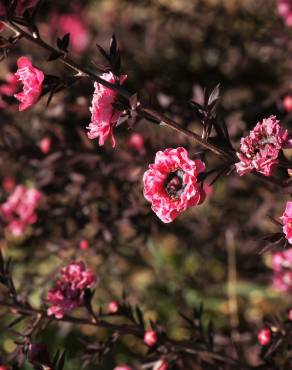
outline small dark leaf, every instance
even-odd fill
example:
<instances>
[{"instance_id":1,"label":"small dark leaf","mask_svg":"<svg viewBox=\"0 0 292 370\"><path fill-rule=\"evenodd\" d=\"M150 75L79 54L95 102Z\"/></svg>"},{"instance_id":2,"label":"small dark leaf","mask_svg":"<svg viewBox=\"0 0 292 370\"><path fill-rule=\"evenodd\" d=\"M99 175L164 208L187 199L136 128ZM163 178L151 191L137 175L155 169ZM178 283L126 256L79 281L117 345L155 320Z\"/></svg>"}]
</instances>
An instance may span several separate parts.
<instances>
[{"instance_id":1,"label":"small dark leaf","mask_svg":"<svg viewBox=\"0 0 292 370\"><path fill-rule=\"evenodd\" d=\"M212 91L209 95L208 100L208 107L211 106L212 106L212 104L216 103L219 98L220 94L220 84L218 84Z\"/></svg>"},{"instance_id":2,"label":"small dark leaf","mask_svg":"<svg viewBox=\"0 0 292 370\"><path fill-rule=\"evenodd\" d=\"M57 51L53 51L49 56L47 60L48 61L52 61L56 60L62 56L64 54L62 53Z\"/></svg>"},{"instance_id":3,"label":"small dark leaf","mask_svg":"<svg viewBox=\"0 0 292 370\"><path fill-rule=\"evenodd\" d=\"M136 93L132 95L129 100L130 106L132 110L135 110L137 106L138 98L137 93Z\"/></svg>"},{"instance_id":4,"label":"small dark leaf","mask_svg":"<svg viewBox=\"0 0 292 370\"><path fill-rule=\"evenodd\" d=\"M62 39L58 38L57 39L57 45L59 49L65 52L69 51L67 50L69 45L70 39L70 33L66 33L63 37Z\"/></svg>"},{"instance_id":5,"label":"small dark leaf","mask_svg":"<svg viewBox=\"0 0 292 370\"><path fill-rule=\"evenodd\" d=\"M58 362L57 369L55 370L63 370L65 362L66 352L67 351L64 351L60 358Z\"/></svg>"},{"instance_id":6,"label":"small dark leaf","mask_svg":"<svg viewBox=\"0 0 292 370\"><path fill-rule=\"evenodd\" d=\"M98 44L96 44L96 48L97 47L99 51L105 59L109 62L110 60L110 58L106 51Z\"/></svg>"},{"instance_id":7,"label":"small dark leaf","mask_svg":"<svg viewBox=\"0 0 292 370\"><path fill-rule=\"evenodd\" d=\"M110 42L110 56L111 58L115 56L117 51L117 43L116 39L115 34L113 34Z\"/></svg>"}]
</instances>

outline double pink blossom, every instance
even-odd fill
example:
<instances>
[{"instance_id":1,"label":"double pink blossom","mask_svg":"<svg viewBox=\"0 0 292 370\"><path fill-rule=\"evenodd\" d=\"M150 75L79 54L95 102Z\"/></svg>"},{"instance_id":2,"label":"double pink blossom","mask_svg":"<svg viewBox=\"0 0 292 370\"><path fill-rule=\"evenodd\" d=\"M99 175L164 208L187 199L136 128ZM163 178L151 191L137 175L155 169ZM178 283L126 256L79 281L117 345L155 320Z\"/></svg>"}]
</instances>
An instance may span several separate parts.
<instances>
[{"instance_id":1,"label":"double pink blossom","mask_svg":"<svg viewBox=\"0 0 292 370\"><path fill-rule=\"evenodd\" d=\"M292 244L292 201L288 201L286 204L286 207L283 215L281 218L281 219L283 223L283 231L289 243Z\"/></svg>"},{"instance_id":2,"label":"double pink blossom","mask_svg":"<svg viewBox=\"0 0 292 370\"><path fill-rule=\"evenodd\" d=\"M189 159L187 150L182 147L174 149L168 149L157 152L154 164L149 164L149 170L145 172L143 179L144 185L144 195L147 200L152 203L152 209L163 222L168 223L173 221L178 215L189 207L195 206L203 202L205 198L205 193L201 184L198 180L198 175L205 170L205 164L200 160L193 160Z\"/></svg>"},{"instance_id":3,"label":"double pink blossom","mask_svg":"<svg viewBox=\"0 0 292 370\"><path fill-rule=\"evenodd\" d=\"M116 92L113 90L102 85L102 84L95 82L94 87L95 89L92 102L92 105L90 109L92 115L91 118L91 122L87 128L90 130L87 134L90 139L94 139L99 138L99 144L101 147L105 142L110 136L111 140L112 146L115 147L115 139L113 135L113 129L121 116L122 112L113 107L116 97ZM104 73L101 78L111 83L115 83L115 79L113 73L112 72ZM121 85L125 80L127 75L120 75L120 81Z\"/></svg>"},{"instance_id":4,"label":"double pink blossom","mask_svg":"<svg viewBox=\"0 0 292 370\"><path fill-rule=\"evenodd\" d=\"M8 229L13 235L18 236L22 235L28 225L33 224L37 221L36 209L41 199L41 193L36 189L32 188L28 188L23 185L18 185L15 189L13 193L9 196L5 203L0 206L0 213L2 218L7 224Z\"/></svg>"},{"instance_id":5,"label":"double pink blossom","mask_svg":"<svg viewBox=\"0 0 292 370\"><path fill-rule=\"evenodd\" d=\"M67 311L69 311L84 304L85 291L93 287L96 281L96 279L91 269L87 269L83 262L79 262L77 263L71 263L67 266L62 268L60 272L60 276L56 282L54 287L49 290L47 297L48 301L51 305L47 311L48 315L54 315L57 319L61 319Z\"/></svg>"},{"instance_id":6,"label":"double pink blossom","mask_svg":"<svg viewBox=\"0 0 292 370\"><path fill-rule=\"evenodd\" d=\"M292 0L278 0L277 6L279 15L282 17L286 25L286 26L291 27L292 25Z\"/></svg>"},{"instance_id":7,"label":"double pink blossom","mask_svg":"<svg viewBox=\"0 0 292 370\"><path fill-rule=\"evenodd\" d=\"M55 14L52 16L50 24L53 29L57 30L60 37L65 34L70 33L70 45L72 48L73 52L78 53L82 53L87 47L89 43L89 35L88 28L83 20L80 16L80 14L70 13L65 14Z\"/></svg>"},{"instance_id":8,"label":"double pink blossom","mask_svg":"<svg viewBox=\"0 0 292 370\"><path fill-rule=\"evenodd\" d=\"M20 80L23 85L23 91L18 93L14 95L16 99L20 101L19 110L20 112L28 108L34 104L38 101L41 95L42 91L42 87L44 79L44 73L40 70L34 67L31 61L26 57L20 57L17 62L18 68L17 73L16 71L15 76Z\"/></svg>"},{"instance_id":9,"label":"double pink blossom","mask_svg":"<svg viewBox=\"0 0 292 370\"><path fill-rule=\"evenodd\" d=\"M277 252L273 254L272 259L272 266L274 271L273 284L276 289L285 292L292 291L292 248L282 251L284 252Z\"/></svg>"},{"instance_id":10,"label":"double pink blossom","mask_svg":"<svg viewBox=\"0 0 292 370\"><path fill-rule=\"evenodd\" d=\"M241 139L240 147L240 151L237 155L240 161L235 164L237 172L241 175L244 175L253 171L260 172L266 176L270 176L274 168L278 163L278 158L281 150L286 147L291 147L291 139L287 130L282 128L275 116L271 116L256 124L255 128L250 131L249 135Z\"/></svg>"}]
</instances>

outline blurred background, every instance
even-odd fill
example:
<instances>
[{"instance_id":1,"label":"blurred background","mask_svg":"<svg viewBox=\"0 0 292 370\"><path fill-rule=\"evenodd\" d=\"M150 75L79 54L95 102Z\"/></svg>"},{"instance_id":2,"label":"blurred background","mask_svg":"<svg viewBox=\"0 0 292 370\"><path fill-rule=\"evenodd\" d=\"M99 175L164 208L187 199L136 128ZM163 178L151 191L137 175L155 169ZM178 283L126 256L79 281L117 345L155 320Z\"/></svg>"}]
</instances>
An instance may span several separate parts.
<instances>
[{"instance_id":1,"label":"blurred background","mask_svg":"<svg viewBox=\"0 0 292 370\"><path fill-rule=\"evenodd\" d=\"M55 95L48 108L46 96L30 110L19 113L15 99L2 92L0 116L0 148L1 202L6 199L14 184L35 185L44 195L38 214L38 222L21 237L15 238L4 230L0 246L14 261L14 273L17 286L35 307L39 307L51 284L57 268L72 259L83 260L93 267L99 279L93 304L106 308L109 301L119 300L124 288L131 303L140 305L149 319L161 321L173 338L181 339L186 334L178 312L189 313L202 302L206 311L205 320L212 319L219 334L233 335L243 343L251 363L256 363L256 356L259 351L255 334L265 316L283 314L291 307L291 298L276 291L272 286L271 254L259 252L265 245L260 238L278 230L268 216L278 217L282 215L287 195L250 176L241 178L234 174L224 178L207 188L208 198L203 205L186 211L171 224L163 224L151 210L142 193L142 176L158 150L181 145L189 148L191 158L201 149L177 133L141 119L132 129L125 124L116 129L117 147L113 150L108 142L103 148L87 138L85 129L90 121L90 107L93 90L92 82L85 80ZM291 92L291 32L277 12L277 3L273 0L128 0L56 1L44 0L37 20L42 36L54 44L57 37L71 31L71 57L94 71L94 62L101 66L103 61L95 45L108 47L111 34L115 32L122 55L122 71L129 76L125 85L132 92L138 92L142 100L152 102L153 106L195 132L200 129L189 101L201 99L203 89L221 85L221 110L226 120L234 145L238 148L240 137L264 117L275 114L288 129L292 115L282 102ZM66 369L79 369L81 365L82 340L91 341L107 338L107 331L61 324L48 327L37 341L47 343L51 351L66 347L68 360ZM68 76L73 72L56 62L47 62L47 54L22 40L0 65L1 85L6 85L8 73L16 71L16 59L22 55L30 56L34 65L52 75ZM135 364L146 349L130 336L120 340L114 353L108 356L98 368L95 362L87 368L107 370L119 363ZM3 354L9 354L15 349L14 336L0 329L0 347ZM206 159L209 169L219 162L212 155ZM42 150L42 140L50 138L50 150ZM79 248L82 239L88 240L89 248ZM1 321L2 328L7 322L7 317ZM0 296L5 296L5 291L0 290Z\"/></svg>"}]
</instances>

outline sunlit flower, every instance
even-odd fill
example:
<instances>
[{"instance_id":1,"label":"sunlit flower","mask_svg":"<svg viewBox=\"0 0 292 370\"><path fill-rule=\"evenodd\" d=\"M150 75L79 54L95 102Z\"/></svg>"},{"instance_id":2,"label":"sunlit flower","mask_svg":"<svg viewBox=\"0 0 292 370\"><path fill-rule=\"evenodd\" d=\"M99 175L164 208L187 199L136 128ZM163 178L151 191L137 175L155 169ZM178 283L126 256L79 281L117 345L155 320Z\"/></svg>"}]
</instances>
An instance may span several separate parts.
<instances>
[{"instance_id":1,"label":"sunlit flower","mask_svg":"<svg viewBox=\"0 0 292 370\"><path fill-rule=\"evenodd\" d=\"M240 151L237 155L240 161L235 164L237 172L241 175L244 175L253 171L260 172L266 176L270 176L274 168L278 163L279 152L284 148L291 145L291 143L288 131L282 128L275 116L271 116L256 124L255 128L250 131L249 135L241 139Z\"/></svg>"},{"instance_id":2,"label":"sunlit flower","mask_svg":"<svg viewBox=\"0 0 292 370\"><path fill-rule=\"evenodd\" d=\"M205 193L200 182L198 180L198 175L205 170L205 164L200 160L193 160L189 159L187 150L182 147L175 149L168 149L157 152L154 164L149 164L149 170L145 172L143 179L144 183L144 195L147 200L152 203L152 209L163 222L168 223L174 220L178 215L189 207L195 206L203 202L205 198Z\"/></svg>"}]
</instances>

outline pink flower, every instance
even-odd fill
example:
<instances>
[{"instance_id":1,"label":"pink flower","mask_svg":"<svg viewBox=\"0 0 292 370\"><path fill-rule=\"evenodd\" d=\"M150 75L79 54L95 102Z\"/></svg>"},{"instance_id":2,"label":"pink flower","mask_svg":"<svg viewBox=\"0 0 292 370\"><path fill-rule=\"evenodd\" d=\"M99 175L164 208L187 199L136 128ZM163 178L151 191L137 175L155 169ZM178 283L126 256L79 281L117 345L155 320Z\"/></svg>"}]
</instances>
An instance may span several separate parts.
<instances>
[{"instance_id":1,"label":"pink flower","mask_svg":"<svg viewBox=\"0 0 292 370\"><path fill-rule=\"evenodd\" d=\"M22 111L28 108L34 104L38 101L41 95L42 91L42 86L44 78L44 73L40 70L32 66L32 62L28 58L24 57L20 57L17 62L18 69L15 75L21 81L23 85L23 91L19 93L14 95L16 99L20 101L19 111Z\"/></svg>"},{"instance_id":2,"label":"pink flower","mask_svg":"<svg viewBox=\"0 0 292 370\"><path fill-rule=\"evenodd\" d=\"M156 344L158 340L157 333L155 331L151 330L147 331L146 331L144 335L144 342L147 346L151 347L155 345Z\"/></svg>"},{"instance_id":3,"label":"pink flower","mask_svg":"<svg viewBox=\"0 0 292 370\"><path fill-rule=\"evenodd\" d=\"M174 149L168 149L157 152L154 164L149 164L149 170L145 172L143 179L144 185L144 195L147 200L152 203L152 209L161 220L166 223L172 222L178 215L189 207L195 206L203 202L205 198L205 193L197 178L199 174L205 170L205 164L200 160L193 160L189 159L187 150L182 147Z\"/></svg>"},{"instance_id":4,"label":"pink flower","mask_svg":"<svg viewBox=\"0 0 292 370\"><path fill-rule=\"evenodd\" d=\"M256 125L249 135L241 139L240 152L236 154L241 161L235 164L237 172L241 175L244 175L253 171L254 170L263 174L266 176L270 176L274 168L278 163L278 157L280 152L283 148L291 145L288 131L282 128L275 116L271 116L268 118L264 119Z\"/></svg>"},{"instance_id":5,"label":"pink flower","mask_svg":"<svg viewBox=\"0 0 292 370\"><path fill-rule=\"evenodd\" d=\"M258 334L258 340L261 345L265 346L269 344L271 340L271 333L270 329L266 328L263 328Z\"/></svg>"},{"instance_id":6,"label":"pink flower","mask_svg":"<svg viewBox=\"0 0 292 370\"><path fill-rule=\"evenodd\" d=\"M17 236L22 235L27 225L35 223L37 219L36 209L41 199L41 193L37 190L32 188L28 188L23 185L18 185L15 189L13 193L9 196L5 203L0 206L0 213L3 220L8 223L8 229L13 235Z\"/></svg>"},{"instance_id":7,"label":"pink flower","mask_svg":"<svg viewBox=\"0 0 292 370\"><path fill-rule=\"evenodd\" d=\"M281 218L281 219L283 222L283 231L286 236L286 238L291 245L292 243L292 202L290 201L289 200L286 204L286 207L283 215Z\"/></svg>"},{"instance_id":8,"label":"pink flower","mask_svg":"<svg viewBox=\"0 0 292 370\"><path fill-rule=\"evenodd\" d=\"M289 320L292 320L292 309L290 309L288 315Z\"/></svg>"},{"instance_id":9,"label":"pink flower","mask_svg":"<svg viewBox=\"0 0 292 370\"><path fill-rule=\"evenodd\" d=\"M278 2L277 6L279 15L282 17L286 25L286 26L291 27L292 25L292 0L278 0Z\"/></svg>"},{"instance_id":10,"label":"pink flower","mask_svg":"<svg viewBox=\"0 0 292 370\"><path fill-rule=\"evenodd\" d=\"M145 154L144 138L143 137L140 133L133 133L129 138L127 142L127 144L130 148L135 150L138 154L142 155Z\"/></svg>"},{"instance_id":11,"label":"pink flower","mask_svg":"<svg viewBox=\"0 0 292 370\"><path fill-rule=\"evenodd\" d=\"M116 366L113 370L132 370L132 368L127 365L120 365Z\"/></svg>"},{"instance_id":12,"label":"pink flower","mask_svg":"<svg viewBox=\"0 0 292 370\"><path fill-rule=\"evenodd\" d=\"M99 138L99 145L102 146L110 135L111 138L112 146L115 147L115 139L113 135L113 129L116 124L122 113L122 112L112 107L116 97L116 92L106 87L99 83L95 82L94 86L95 88L92 103L90 110L92 114L91 122L87 128L90 130L87 134L90 140L91 139ZM111 83L115 82L114 76L111 71L104 74L100 77ZM120 78L121 85L126 79L126 75L122 75Z\"/></svg>"},{"instance_id":13,"label":"pink flower","mask_svg":"<svg viewBox=\"0 0 292 370\"><path fill-rule=\"evenodd\" d=\"M78 53L82 53L87 47L89 43L89 36L88 29L86 25L80 16L80 14L70 13L66 14L61 14L63 15L55 14L53 15L51 21L51 27L57 30L59 37L61 37L70 32L70 46L72 46L73 52Z\"/></svg>"},{"instance_id":14,"label":"pink flower","mask_svg":"<svg viewBox=\"0 0 292 370\"><path fill-rule=\"evenodd\" d=\"M57 319L61 319L67 311L69 311L84 304L84 300L85 290L92 288L96 281L96 279L91 269L86 269L84 262L77 263L71 263L67 266L61 269L60 276L54 287L49 290L47 297L47 299L51 305L47 312L49 316L54 315Z\"/></svg>"}]
</instances>

